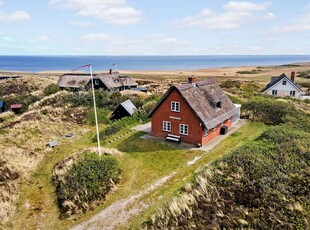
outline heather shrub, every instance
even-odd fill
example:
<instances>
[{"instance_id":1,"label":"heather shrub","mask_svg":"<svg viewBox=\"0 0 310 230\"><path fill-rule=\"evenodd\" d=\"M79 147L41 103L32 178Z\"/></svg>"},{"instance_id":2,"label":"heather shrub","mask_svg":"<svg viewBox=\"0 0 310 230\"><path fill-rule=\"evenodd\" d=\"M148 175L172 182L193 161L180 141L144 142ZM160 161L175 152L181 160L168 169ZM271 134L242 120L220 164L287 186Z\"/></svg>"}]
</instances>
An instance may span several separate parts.
<instances>
[{"instance_id":1,"label":"heather shrub","mask_svg":"<svg viewBox=\"0 0 310 230\"><path fill-rule=\"evenodd\" d=\"M111 156L99 156L95 153L88 153L78 159L62 177L54 176L54 181L56 188L56 192L58 204L62 217L67 217L73 214L86 211L97 201L101 200L110 192L113 187L119 180L119 176L121 171L117 160Z\"/></svg>"}]
</instances>

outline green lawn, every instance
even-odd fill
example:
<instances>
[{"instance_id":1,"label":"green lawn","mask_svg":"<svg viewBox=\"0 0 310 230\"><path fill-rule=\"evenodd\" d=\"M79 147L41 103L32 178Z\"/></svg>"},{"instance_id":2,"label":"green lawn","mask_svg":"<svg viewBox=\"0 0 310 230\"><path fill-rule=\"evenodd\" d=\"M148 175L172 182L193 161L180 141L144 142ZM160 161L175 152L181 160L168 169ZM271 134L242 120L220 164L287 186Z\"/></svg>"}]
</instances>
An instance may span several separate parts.
<instances>
[{"instance_id":1,"label":"green lawn","mask_svg":"<svg viewBox=\"0 0 310 230\"><path fill-rule=\"evenodd\" d=\"M148 203L152 202L151 207L143 212L138 216L132 219L129 226L123 227L123 229L141 229L141 225L153 214L161 207L165 204L180 192L180 190L185 184L189 182L196 172L212 161L220 158L229 153L234 149L252 141L259 137L262 132L266 130L269 127L261 123L247 122L244 126L224 140L212 150L206 154L193 165L189 166L183 166L179 168L173 178L161 187L150 194L139 200Z\"/></svg>"},{"instance_id":2,"label":"green lawn","mask_svg":"<svg viewBox=\"0 0 310 230\"><path fill-rule=\"evenodd\" d=\"M173 178L156 190L148 194L141 198L144 202L156 202L150 208L137 217L133 219L130 226L137 229L151 214L172 197L177 194L179 189L191 178L196 170L211 161L223 155L228 153L233 149L258 137L267 127L259 123L251 123L249 122L236 132L222 142L213 150L205 155L193 165L186 166L187 162L203 154L201 151L193 151L180 149L172 145L169 145L164 142L157 142L141 139L142 132L134 132L127 135L112 144L105 147L114 147L123 152L123 156L117 156L123 171L118 188L115 192L107 196L106 200L97 206L93 211L89 211L84 214L74 216L68 220L59 220L59 213L56 202L55 191L52 181L52 170L55 164L65 157L80 149L97 146L91 141L94 131L84 136L75 143L67 143L54 150L44 159L28 181L21 185L21 194L18 206L19 213L8 227L10 229L33 229L37 228L46 229L66 229L89 218L114 202L118 200L140 192L161 178L176 172ZM159 195L164 197L158 201Z\"/></svg>"}]
</instances>

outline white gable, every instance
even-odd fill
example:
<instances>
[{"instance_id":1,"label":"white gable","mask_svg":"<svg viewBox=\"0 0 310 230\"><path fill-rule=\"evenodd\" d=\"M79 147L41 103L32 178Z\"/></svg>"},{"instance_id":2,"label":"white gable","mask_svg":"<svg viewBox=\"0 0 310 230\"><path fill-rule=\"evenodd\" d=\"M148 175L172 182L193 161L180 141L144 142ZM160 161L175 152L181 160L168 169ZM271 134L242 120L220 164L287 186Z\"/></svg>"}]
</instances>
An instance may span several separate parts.
<instances>
[{"instance_id":1,"label":"white gable","mask_svg":"<svg viewBox=\"0 0 310 230\"><path fill-rule=\"evenodd\" d=\"M266 91L269 90L273 90L284 91L282 90L289 91L296 91L301 92L301 90L294 84L293 84L289 78L285 77L275 84L267 89ZM286 84L284 85L283 86L283 81L286 81Z\"/></svg>"}]
</instances>

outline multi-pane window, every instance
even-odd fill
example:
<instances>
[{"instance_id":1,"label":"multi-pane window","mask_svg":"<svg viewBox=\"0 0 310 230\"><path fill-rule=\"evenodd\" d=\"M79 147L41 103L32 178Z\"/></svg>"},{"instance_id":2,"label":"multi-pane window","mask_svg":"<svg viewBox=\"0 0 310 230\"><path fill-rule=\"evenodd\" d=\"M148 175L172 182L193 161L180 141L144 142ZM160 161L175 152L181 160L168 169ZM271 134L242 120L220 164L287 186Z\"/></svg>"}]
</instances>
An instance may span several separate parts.
<instances>
[{"instance_id":1,"label":"multi-pane window","mask_svg":"<svg viewBox=\"0 0 310 230\"><path fill-rule=\"evenodd\" d=\"M291 97L295 97L295 91L290 91L290 95Z\"/></svg>"},{"instance_id":2,"label":"multi-pane window","mask_svg":"<svg viewBox=\"0 0 310 230\"><path fill-rule=\"evenodd\" d=\"M171 104L171 111L176 112L180 112L180 104L181 103L172 101Z\"/></svg>"},{"instance_id":3,"label":"multi-pane window","mask_svg":"<svg viewBox=\"0 0 310 230\"><path fill-rule=\"evenodd\" d=\"M171 130L171 122L167 121L163 121L163 131L170 132Z\"/></svg>"},{"instance_id":4,"label":"multi-pane window","mask_svg":"<svg viewBox=\"0 0 310 230\"><path fill-rule=\"evenodd\" d=\"M188 125L184 124L180 124L180 134L184 135L188 135Z\"/></svg>"},{"instance_id":5,"label":"multi-pane window","mask_svg":"<svg viewBox=\"0 0 310 230\"><path fill-rule=\"evenodd\" d=\"M284 80L282 83L282 85L286 85L287 81Z\"/></svg>"},{"instance_id":6,"label":"multi-pane window","mask_svg":"<svg viewBox=\"0 0 310 230\"><path fill-rule=\"evenodd\" d=\"M277 95L277 90L272 90L272 95Z\"/></svg>"}]
</instances>

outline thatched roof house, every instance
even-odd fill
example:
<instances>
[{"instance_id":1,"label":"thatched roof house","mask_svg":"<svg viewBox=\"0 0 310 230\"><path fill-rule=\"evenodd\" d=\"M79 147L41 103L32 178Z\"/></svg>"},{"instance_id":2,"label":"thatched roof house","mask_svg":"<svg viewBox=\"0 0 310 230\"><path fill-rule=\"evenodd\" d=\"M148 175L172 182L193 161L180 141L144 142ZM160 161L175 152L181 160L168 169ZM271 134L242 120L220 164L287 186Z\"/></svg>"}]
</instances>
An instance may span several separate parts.
<instances>
[{"instance_id":1,"label":"thatched roof house","mask_svg":"<svg viewBox=\"0 0 310 230\"><path fill-rule=\"evenodd\" d=\"M135 88L139 85L135 81L128 76L124 76L117 72L112 72L110 69L110 72L105 74L94 74L93 77L94 88L96 89L101 88L105 89L109 91L121 91L127 89ZM60 77L57 85L61 88L69 88L74 91L81 90L88 90L91 86L91 78L89 74L69 73L70 74L65 74Z\"/></svg>"},{"instance_id":2,"label":"thatched roof house","mask_svg":"<svg viewBox=\"0 0 310 230\"><path fill-rule=\"evenodd\" d=\"M191 78L189 83L172 86L169 89L157 104L150 112L149 115L152 119L152 133L154 136L165 137L173 136L187 143L202 145L219 135L221 127L226 126L224 129L229 128L233 123L239 119L240 108L235 106L224 92L212 78L204 81L195 82L195 79Z\"/></svg>"}]
</instances>

